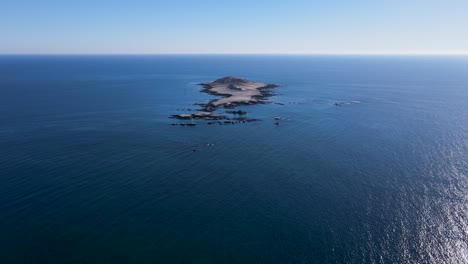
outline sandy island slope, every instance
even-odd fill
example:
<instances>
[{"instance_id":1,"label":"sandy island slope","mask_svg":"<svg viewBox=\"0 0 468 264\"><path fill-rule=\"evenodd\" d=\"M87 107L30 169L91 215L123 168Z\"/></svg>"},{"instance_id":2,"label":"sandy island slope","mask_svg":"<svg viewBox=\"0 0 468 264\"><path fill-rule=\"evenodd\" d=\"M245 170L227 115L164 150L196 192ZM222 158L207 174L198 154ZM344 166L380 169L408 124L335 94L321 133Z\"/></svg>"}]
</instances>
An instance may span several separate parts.
<instances>
[{"instance_id":1,"label":"sandy island slope","mask_svg":"<svg viewBox=\"0 0 468 264\"><path fill-rule=\"evenodd\" d=\"M214 81L200 84L204 87L203 92L209 93L209 94L225 96L224 98L213 100L208 105L215 108L220 107L234 107L241 104L255 104L260 102L264 98L272 94L267 90L270 88L278 87L278 85L251 81L243 78L233 77L225 77Z\"/></svg>"}]
</instances>

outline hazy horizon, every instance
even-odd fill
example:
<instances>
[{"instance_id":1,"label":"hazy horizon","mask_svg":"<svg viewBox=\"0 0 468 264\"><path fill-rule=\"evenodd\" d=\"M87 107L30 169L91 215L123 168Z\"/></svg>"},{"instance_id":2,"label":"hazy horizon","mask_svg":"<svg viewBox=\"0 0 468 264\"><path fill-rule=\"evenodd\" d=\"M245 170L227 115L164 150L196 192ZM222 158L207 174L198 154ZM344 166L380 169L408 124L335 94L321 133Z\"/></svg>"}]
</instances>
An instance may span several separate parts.
<instances>
[{"instance_id":1,"label":"hazy horizon","mask_svg":"<svg viewBox=\"0 0 468 264\"><path fill-rule=\"evenodd\" d=\"M162 55L166 56L177 55L205 55L210 56L237 55L244 56L242 55L274 56L468 56L468 53L0 53L0 56L58 56L62 55L75 56L111 56L115 55L128 56L157 56Z\"/></svg>"}]
</instances>

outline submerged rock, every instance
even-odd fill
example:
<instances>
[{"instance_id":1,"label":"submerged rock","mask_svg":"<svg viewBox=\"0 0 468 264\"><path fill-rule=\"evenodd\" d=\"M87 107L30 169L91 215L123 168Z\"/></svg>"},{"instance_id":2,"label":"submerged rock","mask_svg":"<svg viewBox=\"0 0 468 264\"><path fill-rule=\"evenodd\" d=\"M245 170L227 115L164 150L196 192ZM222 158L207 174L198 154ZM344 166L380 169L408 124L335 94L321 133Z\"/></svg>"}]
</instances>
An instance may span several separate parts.
<instances>
[{"instance_id":1,"label":"submerged rock","mask_svg":"<svg viewBox=\"0 0 468 264\"><path fill-rule=\"evenodd\" d=\"M248 112L240 110L236 110L238 111L227 111L225 112L229 114L240 115L244 115L248 114Z\"/></svg>"},{"instance_id":2,"label":"submerged rock","mask_svg":"<svg viewBox=\"0 0 468 264\"><path fill-rule=\"evenodd\" d=\"M362 103L359 101L351 101L349 102L337 102L333 105L338 106L344 106L358 104Z\"/></svg>"}]
</instances>

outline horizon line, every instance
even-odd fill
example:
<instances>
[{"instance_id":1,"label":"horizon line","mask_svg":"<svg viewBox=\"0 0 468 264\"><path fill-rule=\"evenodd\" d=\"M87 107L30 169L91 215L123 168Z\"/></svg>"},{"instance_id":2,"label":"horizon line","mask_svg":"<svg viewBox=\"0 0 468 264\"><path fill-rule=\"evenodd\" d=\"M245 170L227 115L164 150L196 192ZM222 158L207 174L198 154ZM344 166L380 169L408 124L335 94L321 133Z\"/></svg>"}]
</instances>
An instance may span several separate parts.
<instances>
[{"instance_id":1,"label":"horizon line","mask_svg":"<svg viewBox=\"0 0 468 264\"><path fill-rule=\"evenodd\" d=\"M72 56L120 56L118 55L127 56L135 56L168 55L269 55L302 56L468 56L468 52L466 53L460 52L462 53L0 53L0 56L59 56L63 55Z\"/></svg>"}]
</instances>

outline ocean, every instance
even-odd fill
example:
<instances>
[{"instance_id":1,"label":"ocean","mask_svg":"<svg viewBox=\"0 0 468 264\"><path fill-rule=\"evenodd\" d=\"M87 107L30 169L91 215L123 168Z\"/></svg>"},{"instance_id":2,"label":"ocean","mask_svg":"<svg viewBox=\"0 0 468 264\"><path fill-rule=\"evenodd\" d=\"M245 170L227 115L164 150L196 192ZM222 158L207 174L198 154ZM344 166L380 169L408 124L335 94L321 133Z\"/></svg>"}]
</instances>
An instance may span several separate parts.
<instances>
[{"instance_id":1,"label":"ocean","mask_svg":"<svg viewBox=\"0 0 468 264\"><path fill-rule=\"evenodd\" d=\"M330 56L270 55L163 55L15 56L0 56L0 263L373 263L468 263L468 56ZM201 92L198 83L211 81L225 76L238 76L257 81L280 84L269 104L238 107L263 121L230 125L207 125L205 121L198 121L195 127L170 126L176 121L167 117L197 109L194 103L207 102L215 97ZM334 103L360 101L361 103L339 106ZM276 125L274 117L287 118Z\"/></svg>"}]
</instances>

